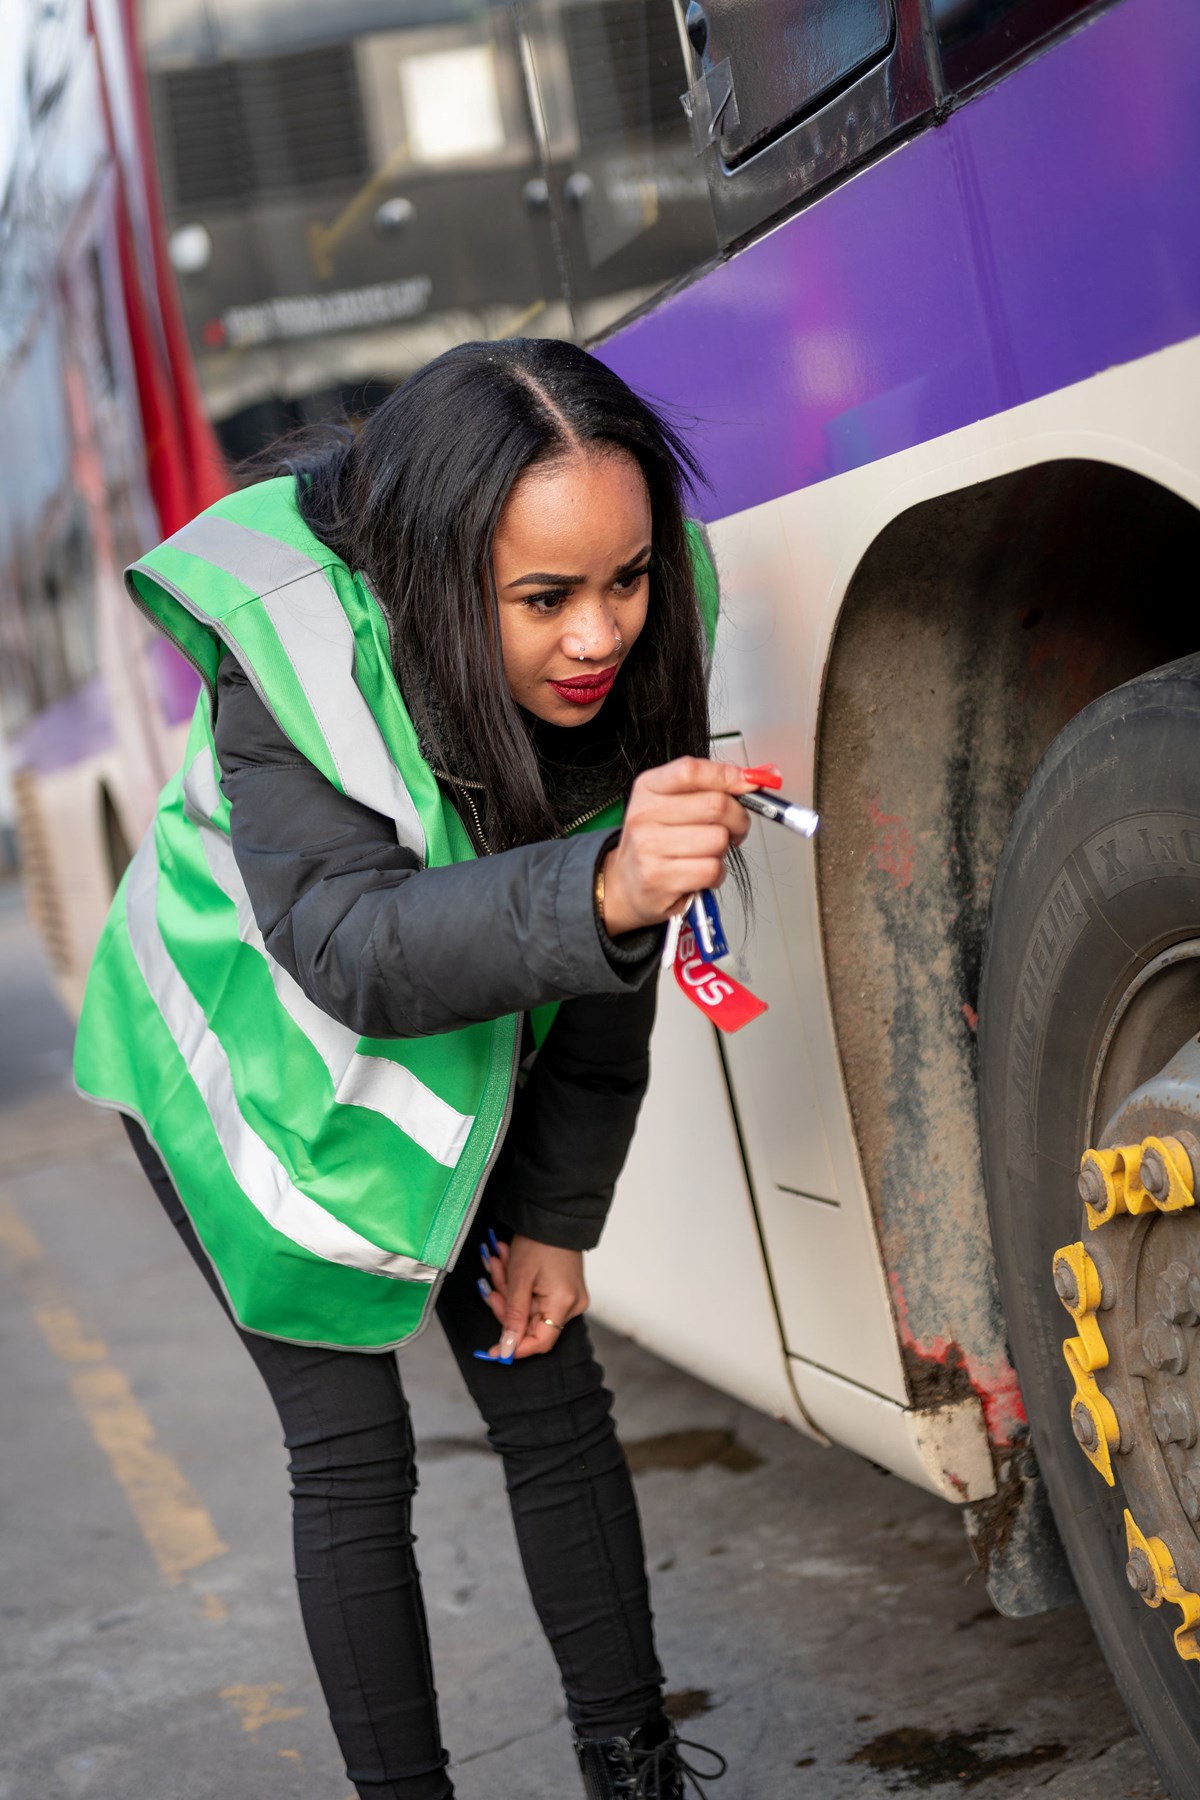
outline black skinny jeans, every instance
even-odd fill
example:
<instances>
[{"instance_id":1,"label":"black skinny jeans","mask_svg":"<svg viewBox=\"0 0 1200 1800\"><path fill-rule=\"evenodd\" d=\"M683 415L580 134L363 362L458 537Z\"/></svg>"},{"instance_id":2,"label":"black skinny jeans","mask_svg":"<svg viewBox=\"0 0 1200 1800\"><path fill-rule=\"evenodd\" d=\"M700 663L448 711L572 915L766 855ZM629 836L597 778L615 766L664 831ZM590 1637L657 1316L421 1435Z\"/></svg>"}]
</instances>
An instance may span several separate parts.
<instances>
[{"instance_id":1,"label":"black skinny jeans","mask_svg":"<svg viewBox=\"0 0 1200 1800\"><path fill-rule=\"evenodd\" d=\"M292 1478L296 1575L305 1630L350 1778L362 1800L446 1800L454 1794L441 1741L425 1614L411 1528L411 1503L417 1480L412 1426L395 1356L306 1347L245 1332L235 1326L267 1385L282 1422ZM611 1402L582 1317L568 1323L553 1351L504 1367L491 1366L472 1357L495 1342L499 1330L476 1290L481 1266L475 1245L492 1223L485 1204L456 1269L445 1279L436 1310L504 1469L517 1540L532 1598L560 1669L570 1718L580 1736L598 1738L631 1733L660 1710L662 1675L656 1658L640 1524L629 1472L611 1420ZM124 1120L135 1152L163 1206L227 1313L229 1308L166 1171L138 1125Z\"/></svg>"}]
</instances>

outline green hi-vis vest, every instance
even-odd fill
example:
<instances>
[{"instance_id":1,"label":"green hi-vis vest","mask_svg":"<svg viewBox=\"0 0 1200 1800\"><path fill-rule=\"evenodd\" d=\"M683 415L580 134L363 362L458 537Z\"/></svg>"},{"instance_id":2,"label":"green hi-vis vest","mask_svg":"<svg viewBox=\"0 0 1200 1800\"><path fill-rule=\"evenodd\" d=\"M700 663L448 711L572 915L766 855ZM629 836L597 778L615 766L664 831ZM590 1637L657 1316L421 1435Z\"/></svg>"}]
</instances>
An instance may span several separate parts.
<instances>
[{"instance_id":1,"label":"green hi-vis vest","mask_svg":"<svg viewBox=\"0 0 1200 1800\"><path fill-rule=\"evenodd\" d=\"M284 476L223 499L128 570L129 591L204 678L181 771L163 790L155 819L116 895L90 972L74 1054L80 1092L139 1119L167 1168L242 1327L293 1341L360 1349L392 1348L419 1330L465 1234L509 1118L520 1042L519 1017L510 1016L416 1039L362 1039L319 1009L267 951L233 854L212 734L212 700L221 656L231 650L293 744L339 790L394 821L398 840L430 868L474 858L470 836L424 760L392 671L387 625L366 584L307 529L296 508L293 478ZM716 579L698 533L692 531L698 590L710 637L716 609ZM616 806L590 826L610 830L621 814Z\"/></svg>"}]
</instances>

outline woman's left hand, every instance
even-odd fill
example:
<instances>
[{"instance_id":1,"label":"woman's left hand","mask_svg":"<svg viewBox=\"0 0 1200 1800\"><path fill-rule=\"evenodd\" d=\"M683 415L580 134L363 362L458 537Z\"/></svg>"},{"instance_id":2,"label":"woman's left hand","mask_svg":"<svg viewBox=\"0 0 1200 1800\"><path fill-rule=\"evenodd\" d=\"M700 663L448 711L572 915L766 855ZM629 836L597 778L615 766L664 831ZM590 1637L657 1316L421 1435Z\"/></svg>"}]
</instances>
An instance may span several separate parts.
<instances>
[{"instance_id":1,"label":"woman's left hand","mask_svg":"<svg viewBox=\"0 0 1200 1800\"><path fill-rule=\"evenodd\" d=\"M586 1310L588 1303L581 1252L548 1246L518 1234L509 1245L494 1239L495 1248L487 1259L487 1271L492 1291L485 1301L502 1327L501 1339L488 1353L493 1359L525 1358L552 1350L568 1321Z\"/></svg>"}]
</instances>

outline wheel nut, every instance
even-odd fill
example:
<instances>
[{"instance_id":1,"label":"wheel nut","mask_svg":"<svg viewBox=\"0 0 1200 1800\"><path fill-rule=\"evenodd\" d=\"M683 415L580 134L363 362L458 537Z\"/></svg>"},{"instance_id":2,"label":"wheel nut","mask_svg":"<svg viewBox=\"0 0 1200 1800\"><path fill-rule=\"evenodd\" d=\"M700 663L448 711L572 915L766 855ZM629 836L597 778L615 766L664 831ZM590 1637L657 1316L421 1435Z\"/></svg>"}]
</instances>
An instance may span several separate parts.
<instances>
[{"instance_id":1,"label":"wheel nut","mask_svg":"<svg viewBox=\"0 0 1200 1800\"><path fill-rule=\"evenodd\" d=\"M1094 1418L1089 1408L1079 1400L1072 1406L1071 1419L1073 1433L1080 1446L1085 1452L1092 1453L1099 1448L1099 1436Z\"/></svg>"},{"instance_id":2,"label":"wheel nut","mask_svg":"<svg viewBox=\"0 0 1200 1800\"><path fill-rule=\"evenodd\" d=\"M1089 1251L1101 1284L1099 1307L1103 1310L1110 1310L1117 1299L1118 1287L1113 1262L1102 1243L1092 1243Z\"/></svg>"},{"instance_id":3,"label":"wheel nut","mask_svg":"<svg viewBox=\"0 0 1200 1800\"><path fill-rule=\"evenodd\" d=\"M1147 1361L1151 1367L1162 1372L1177 1375L1183 1373L1188 1363L1188 1344L1178 1325L1166 1319L1156 1318L1148 1322L1142 1333L1142 1348Z\"/></svg>"},{"instance_id":4,"label":"wheel nut","mask_svg":"<svg viewBox=\"0 0 1200 1800\"><path fill-rule=\"evenodd\" d=\"M1192 1463L1184 1471L1179 1483L1179 1496L1184 1509L1189 1518L1194 1522L1200 1521L1200 1464Z\"/></svg>"},{"instance_id":5,"label":"wheel nut","mask_svg":"<svg viewBox=\"0 0 1200 1800\"><path fill-rule=\"evenodd\" d=\"M1053 1274L1055 1290L1059 1297L1069 1309L1074 1309L1079 1304L1079 1292L1077 1280L1074 1271L1064 1258L1055 1262Z\"/></svg>"},{"instance_id":6,"label":"wheel nut","mask_svg":"<svg viewBox=\"0 0 1200 1800\"><path fill-rule=\"evenodd\" d=\"M1155 1434L1161 1444L1178 1443L1187 1448L1195 1444L1198 1433L1197 1419L1191 1400L1185 1392L1172 1390L1165 1394L1151 1409L1151 1419Z\"/></svg>"},{"instance_id":7,"label":"wheel nut","mask_svg":"<svg viewBox=\"0 0 1200 1800\"><path fill-rule=\"evenodd\" d=\"M1187 1265L1179 1259L1170 1262L1156 1280L1155 1295L1159 1310L1167 1320L1177 1324L1196 1324L1197 1314L1193 1301L1193 1278Z\"/></svg>"},{"instance_id":8,"label":"wheel nut","mask_svg":"<svg viewBox=\"0 0 1200 1800\"><path fill-rule=\"evenodd\" d=\"M1078 1180L1078 1191L1083 1202L1098 1211L1104 1210L1108 1202L1107 1192L1102 1172L1095 1162L1087 1162L1081 1168Z\"/></svg>"},{"instance_id":9,"label":"wheel nut","mask_svg":"<svg viewBox=\"0 0 1200 1800\"><path fill-rule=\"evenodd\" d=\"M1139 1175L1142 1186L1156 1201L1161 1202L1167 1199L1170 1189L1170 1176L1160 1151L1151 1146L1141 1157Z\"/></svg>"},{"instance_id":10,"label":"wheel nut","mask_svg":"<svg viewBox=\"0 0 1200 1800\"><path fill-rule=\"evenodd\" d=\"M1157 1592L1157 1581L1153 1567L1146 1553L1140 1546L1136 1546L1130 1555L1126 1567L1126 1575L1130 1586L1144 1600L1150 1601Z\"/></svg>"}]
</instances>

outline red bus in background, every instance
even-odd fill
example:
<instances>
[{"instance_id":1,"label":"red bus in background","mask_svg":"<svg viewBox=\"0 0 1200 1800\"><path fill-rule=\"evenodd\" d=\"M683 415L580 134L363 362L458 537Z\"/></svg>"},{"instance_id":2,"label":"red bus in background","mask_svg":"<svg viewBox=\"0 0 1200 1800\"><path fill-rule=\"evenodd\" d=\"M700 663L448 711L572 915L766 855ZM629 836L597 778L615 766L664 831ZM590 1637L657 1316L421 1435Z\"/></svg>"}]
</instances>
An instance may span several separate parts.
<instances>
[{"instance_id":1,"label":"red bus in background","mask_svg":"<svg viewBox=\"0 0 1200 1800\"><path fill-rule=\"evenodd\" d=\"M99 922L133 844L145 828L195 697L196 679L127 605L120 570L141 547L175 529L227 486L222 458L201 407L162 247L144 98L139 87L131 0L71 0L56 9L15 8L0 115L0 409L5 477L0 487L0 712L9 740L16 817L27 896L67 1003L77 998Z\"/></svg>"}]
</instances>

